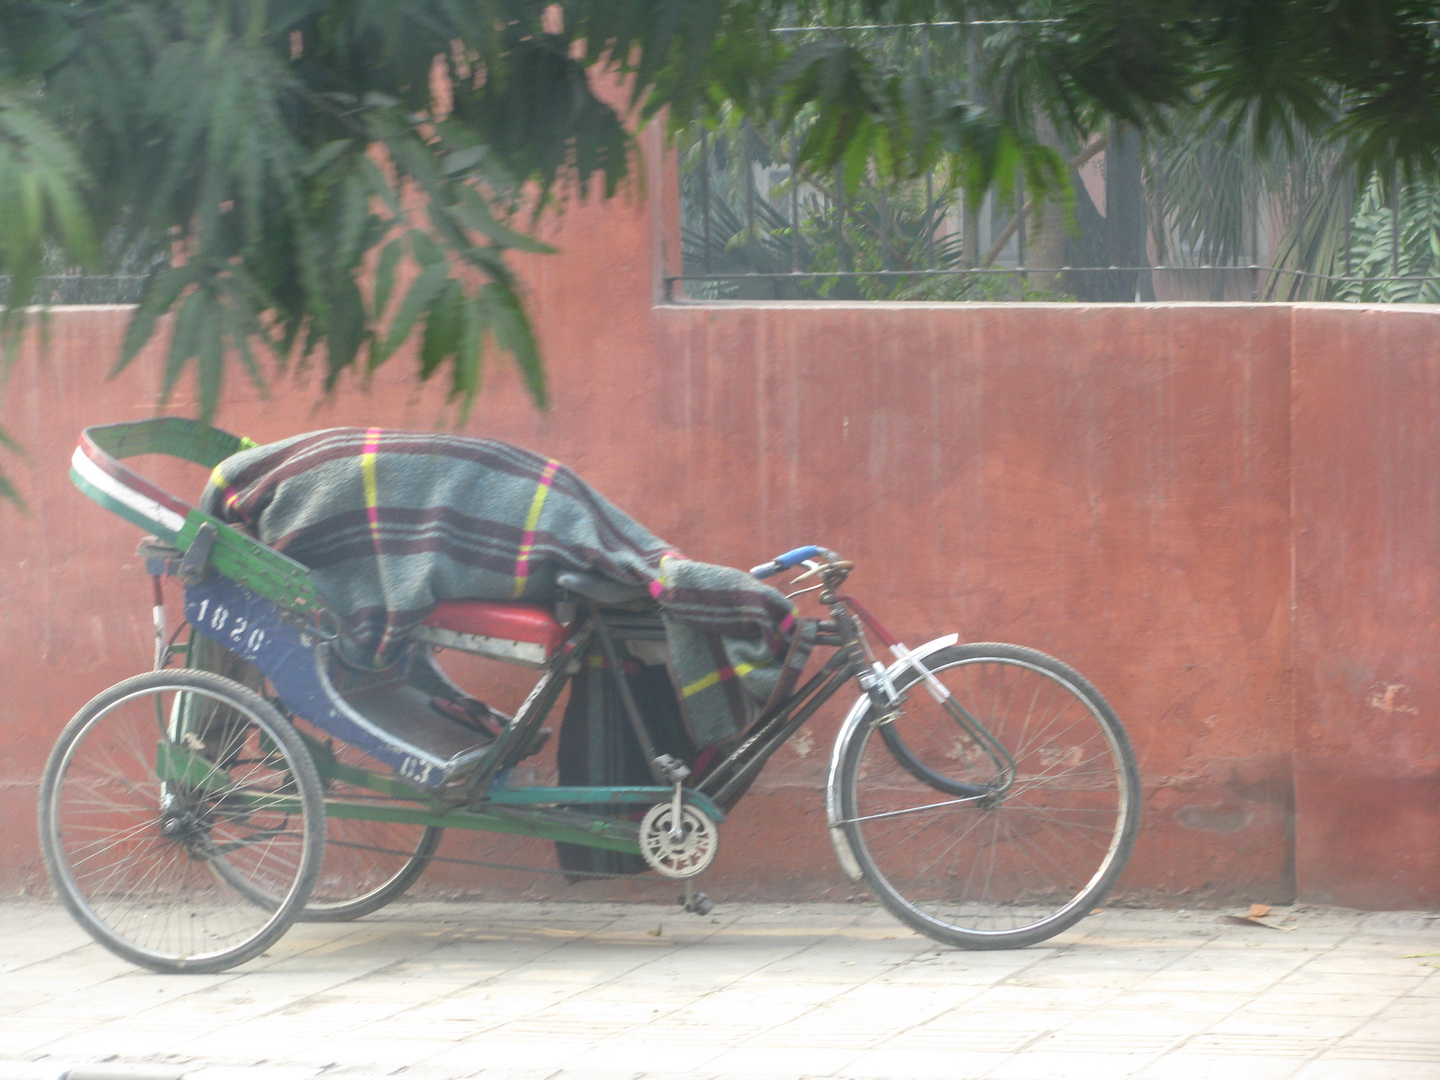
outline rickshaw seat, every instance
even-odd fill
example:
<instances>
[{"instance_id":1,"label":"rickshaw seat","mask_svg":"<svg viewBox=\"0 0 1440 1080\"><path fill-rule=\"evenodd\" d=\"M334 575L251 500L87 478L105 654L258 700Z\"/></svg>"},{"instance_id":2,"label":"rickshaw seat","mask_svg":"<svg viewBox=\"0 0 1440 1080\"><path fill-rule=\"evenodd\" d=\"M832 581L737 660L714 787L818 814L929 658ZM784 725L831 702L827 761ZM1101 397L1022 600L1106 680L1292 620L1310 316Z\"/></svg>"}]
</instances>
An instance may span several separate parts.
<instances>
[{"instance_id":1,"label":"rickshaw seat","mask_svg":"<svg viewBox=\"0 0 1440 1080\"><path fill-rule=\"evenodd\" d=\"M442 601L424 621L423 626L452 633L511 641L518 641L542 646L547 656L555 653L567 638L567 632L550 611L539 605L524 603L506 603L477 600Z\"/></svg>"}]
</instances>

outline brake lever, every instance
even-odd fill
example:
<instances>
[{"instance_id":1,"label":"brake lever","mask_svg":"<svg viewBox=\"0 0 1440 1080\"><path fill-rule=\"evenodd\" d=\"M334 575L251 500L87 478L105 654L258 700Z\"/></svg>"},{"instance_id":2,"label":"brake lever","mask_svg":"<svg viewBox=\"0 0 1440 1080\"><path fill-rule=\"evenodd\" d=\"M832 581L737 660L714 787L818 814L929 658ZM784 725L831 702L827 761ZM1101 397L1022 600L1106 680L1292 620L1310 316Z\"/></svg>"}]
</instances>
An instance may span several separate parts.
<instances>
[{"instance_id":1,"label":"brake lever","mask_svg":"<svg viewBox=\"0 0 1440 1080\"><path fill-rule=\"evenodd\" d=\"M814 560L806 560L802 565L809 569L799 575L790 582L790 586L794 586L815 576L819 571L823 565Z\"/></svg>"},{"instance_id":2,"label":"brake lever","mask_svg":"<svg viewBox=\"0 0 1440 1080\"><path fill-rule=\"evenodd\" d=\"M823 563L817 563L812 560L808 560L803 564L810 568L804 573L798 576L790 582L791 587L811 578L828 569L833 569L848 572L854 568L854 562L849 560L839 560Z\"/></svg>"}]
</instances>

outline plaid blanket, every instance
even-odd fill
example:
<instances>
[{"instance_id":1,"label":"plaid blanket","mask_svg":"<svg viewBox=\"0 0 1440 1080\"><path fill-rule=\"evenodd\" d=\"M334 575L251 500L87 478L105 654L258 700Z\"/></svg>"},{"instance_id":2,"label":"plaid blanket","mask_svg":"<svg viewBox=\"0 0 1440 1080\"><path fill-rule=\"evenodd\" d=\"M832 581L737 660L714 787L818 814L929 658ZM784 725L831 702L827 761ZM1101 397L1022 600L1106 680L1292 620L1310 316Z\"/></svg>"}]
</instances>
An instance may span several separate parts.
<instances>
[{"instance_id":1,"label":"plaid blanket","mask_svg":"<svg viewBox=\"0 0 1440 1080\"><path fill-rule=\"evenodd\" d=\"M808 652L811 633L797 631L796 611L783 595L740 570L689 561L554 460L499 441L440 434L340 427L241 451L216 467L202 496L200 508L224 521L245 527L262 541L309 567L317 587L344 622L347 661L385 667L403 652L407 635L440 600L551 601L556 573L567 569L597 573L621 583L646 586L661 611L669 646L669 670L690 736L697 746L713 745L744 731L768 702L789 692Z\"/></svg>"}]
</instances>

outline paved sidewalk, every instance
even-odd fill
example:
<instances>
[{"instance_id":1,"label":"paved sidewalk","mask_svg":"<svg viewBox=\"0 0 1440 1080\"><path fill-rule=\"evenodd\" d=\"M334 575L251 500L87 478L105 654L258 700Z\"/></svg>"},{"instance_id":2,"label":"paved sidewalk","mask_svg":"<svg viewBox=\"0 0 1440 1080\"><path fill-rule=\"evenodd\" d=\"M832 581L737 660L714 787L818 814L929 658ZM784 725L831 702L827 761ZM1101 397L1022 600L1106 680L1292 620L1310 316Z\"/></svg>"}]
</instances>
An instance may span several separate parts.
<instances>
[{"instance_id":1,"label":"paved sidewalk","mask_svg":"<svg viewBox=\"0 0 1440 1080\"><path fill-rule=\"evenodd\" d=\"M969 953L936 947L869 905L721 904L705 919L652 905L400 903L359 923L295 926L270 953L236 971L206 976L162 976L134 969L88 941L57 905L0 903L0 1080L312 1080L498 1078L602 1080L636 1077L872 1078L1230 1080L1405 1080L1440 1077L1440 917L1418 913L1367 914L1319 909L1276 910L1290 932L1226 922L1218 912L1106 910L1043 946L1013 952Z\"/></svg>"}]
</instances>

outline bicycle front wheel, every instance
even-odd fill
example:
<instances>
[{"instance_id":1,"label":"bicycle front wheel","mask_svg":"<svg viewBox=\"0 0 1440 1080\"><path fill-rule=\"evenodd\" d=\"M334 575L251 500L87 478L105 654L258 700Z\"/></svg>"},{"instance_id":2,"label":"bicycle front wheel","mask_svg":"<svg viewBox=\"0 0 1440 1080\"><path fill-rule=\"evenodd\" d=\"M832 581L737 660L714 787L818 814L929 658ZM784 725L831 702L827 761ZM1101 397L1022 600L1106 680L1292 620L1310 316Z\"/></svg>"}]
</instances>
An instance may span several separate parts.
<instances>
[{"instance_id":1,"label":"bicycle front wheel","mask_svg":"<svg viewBox=\"0 0 1440 1080\"><path fill-rule=\"evenodd\" d=\"M51 878L71 914L101 945L132 962L162 972L214 972L252 959L277 939L304 905L320 867L325 839L323 800L315 767L296 731L263 699L238 683L207 672L162 670L130 678L95 697L67 726L53 750L42 781L39 820L42 849ZM260 908L232 891L236 881L278 899L272 907Z\"/></svg>"},{"instance_id":2,"label":"bicycle front wheel","mask_svg":"<svg viewBox=\"0 0 1440 1080\"><path fill-rule=\"evenodd\" d=\"M1112 709L1090 683L1067 665L1038 651L1013 645L986 643L947 647L923 661L950 692L960 716L938 703L913 670L899 676L900 708L883 722L872 706L839 750L838 792L844 832L867 884L882 904L906 924L939 941L970 949L1020 948L1054 936L1087 915L1115 883L1133 846L1140 817L1140 782L1129 739Z\"/></svg>"}]
</instances>

